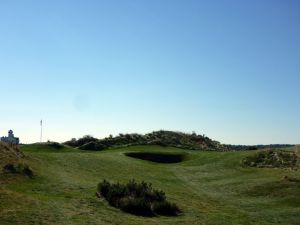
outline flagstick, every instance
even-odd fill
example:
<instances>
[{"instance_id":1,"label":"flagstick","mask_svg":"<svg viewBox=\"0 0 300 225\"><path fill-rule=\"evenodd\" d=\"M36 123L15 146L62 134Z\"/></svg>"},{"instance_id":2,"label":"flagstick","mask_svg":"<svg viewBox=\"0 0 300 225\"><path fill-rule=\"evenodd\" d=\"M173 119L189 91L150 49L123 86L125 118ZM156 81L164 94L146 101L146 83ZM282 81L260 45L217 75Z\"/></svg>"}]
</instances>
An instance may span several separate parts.
<instances>
[{"instance_id":1,"label":"flagstick","mask_svg":"<svg viewBox=\"0 0 300 225\"><path fill-rule=\"evenodd\" d=\"M40 138L40 143L42 143L42 130L43 132L42 127L42 119L40 123L41 127L41 131Z\"/></svg>"}]
</instances>

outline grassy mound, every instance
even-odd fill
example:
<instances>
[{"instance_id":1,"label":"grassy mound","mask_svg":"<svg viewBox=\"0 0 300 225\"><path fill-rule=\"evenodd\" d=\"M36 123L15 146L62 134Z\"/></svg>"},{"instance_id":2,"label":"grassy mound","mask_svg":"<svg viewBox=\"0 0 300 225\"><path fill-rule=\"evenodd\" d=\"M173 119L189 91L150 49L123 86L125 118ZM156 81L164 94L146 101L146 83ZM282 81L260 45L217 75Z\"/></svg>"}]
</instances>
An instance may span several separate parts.
<instances>
[{"instance_id":1,"label":"grassy mound","mask_svg":"<svg viewBox=\"0 0 300 225\"><path fill-rule=\"evenodd\" d=\"M120 134L114 138L111 134L109 137L102 139L98 139L91 136L87 135L79 139L78 140L74 138L64 144L84 150L100 150L107 149L113 147L125 147L137 145L158 145L166 147L176 147L185 149L198 150L208 150L223 151L227 151L228 149L225 145L221 145L220 143L209 138L203 135L199 135L195 133L190 134L186 133L160 130L162 131L156 131L144 135L138 134Z\"/></svg>"},{"instance_id":2,"label":"grassy mound","mask_svg":"<svg viewBox=\"0 0 300 225\"><path fill-rule=\"evenodd\" d=\"M261 151L252 156L249 156L242 161L243 165L252 167L256 167L263 168L261 167L274 168L293 168L298 166L299 162L299 157L293 152L281 151L277 150L268 150L264 151Z\"/></svg>"},{"instance_id":3,"label":"grassy mound","mask_svg":"<svg viewBox=\"0 0 300 225\"><path fill-rule=\"evenodd\" d=\"M110 205L120 209L125 212L141 216L154 216L158 215L173 216L177 216L181 212L179 208L174 204L167 201L164 191L153 189L151 185L144 182L138 183L132 180L125 184L115 183L117 184L111 184L105 180L98 184L98 193L108 201Z\"/></svg>"},{"instance_id":4,"label":"grassy mound","mask_svg":"<svg viewBox=\"0 0 300 225\"><path fill-rule=\"evenodd\" d=\"M24 155L20 150L18 146L14 145L10 145L3 142L0 142L0 169L1 167L0 173L4 171L2 170L6 165L11 164L17 164L24 156Z\"/></svg>"},{"instance_id":5,"label":"grassy mound","mask_svg":"<svg viewBox=\"0 0 300 225\"><path fill-rule=\"evenodd\" d=\"M57 142L52 142L48 141L48 142L39 143L35 143L22 146L22 150L25 150L30 149L30 151L40 151L42 149L43 151L58 152L63 152L66 148L67 147L62 144Z\"/></svg>"},{"instance_id":6,"label":"grassy mound","mask_svg":"<svg viewBox=\"0 0 300 225\"><path fill-rule=\"evenodd\" d=\"M31 177L33 176L33 172L31 168L25 163L23 162L24 156L24 154L20 151L19 146L15 145L5 144L7 143L0 142L0 169L1 167L0 173L4 173L21 174Z\"/></svg>"},{"instance_id":7,"label":"grassy mound","mask_svg":"<svg viewBox=\"0 0 300 225\"><path fill-rule=\"evenodd\" d=\"M263 184L257 185L245 191L245 195L247 195L251 197L259 198L266 197L264 198L278 199L281 203L282 205L286 205L292 207L300 207L300 198L298 197L300 189L300 179L293 177L288 176L284 176L279 180L268 182Z\"/></svg>"},{"instance_id":8,"label":"grassy mound","mask_svg":"<svg viewBox=\"0 0 300 225\"><path fill-rule=\"evenodd\" d=\"M131 157L149 161L160 163L177 163L181 162L185 159L185 155L183 154L173 154L163 153L145 152L128 152L130 153L125 153L125 155Z\"/></svg>"},{"instance_id":9,"label":"grassy mound","mask_svg":"<svg viewBox=\"0 0 300 225\"><path fill-rule=\"evenodd\" d=\"M51 148L58 149L62 149L64 146L61 144L57 142L48 142L46 143L45 144L45 145Z\"/></svg>"}]
</instances>

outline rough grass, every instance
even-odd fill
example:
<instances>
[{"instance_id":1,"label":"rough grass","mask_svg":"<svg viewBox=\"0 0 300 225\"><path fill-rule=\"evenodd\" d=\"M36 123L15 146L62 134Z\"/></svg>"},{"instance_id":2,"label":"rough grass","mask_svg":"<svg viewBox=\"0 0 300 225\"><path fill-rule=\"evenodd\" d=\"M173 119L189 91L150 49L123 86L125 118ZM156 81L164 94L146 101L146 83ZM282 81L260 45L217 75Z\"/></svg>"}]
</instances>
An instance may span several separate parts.
<instances>
[{"instance_id":1,"label":"rough grass","mask_svg":"<svg viewBox=\"0 0 300 225\"><path fill-rule=\"evenodd\" d=\"M241 160L248 156L255 154L255 151L243 152L200 152L152 146L143 147L141 146L97 152L75 150L71 148L54 149L48 146L30 145L21 148L27 156L27 162L33 169L36 175L32 180L21 176L15 177L9 174L0 175L0 181L5 181L0 187L0 225L15 224L90 224L131 224L185 224L226 225L230 224L251 225L269 225L273 224L292 225L299 225L300 217L300 190L297 180L300 180L300 172L295 170L271 168L244 168L240 166ZM97 184L104 179L108 179L112 182L125 182L132 179L151 183L157 188L165 191L170 201L179 205L185 214L177 217L162 217L147 218L130 215L110 206L106 201L98 199L95 195ZM123 154L127 152L144 152L189 153L189 160L174 164L161 164L130 158ZM296 181L282 179L286 176Z\"/></svg>"},{"instance_id":2,"label":"rough grass","mask_svg":"<svg viewBox=\"0 0 300 225\"><path fill-rule=\"evenodd\" d=\"M18 146L12 145L7 144L3 142L0 142L0 174L3 173L3 168L8 164L15 164L19 163L22 158L24 157L23 153L20 151Z\"/></svg>"}]
</instances>

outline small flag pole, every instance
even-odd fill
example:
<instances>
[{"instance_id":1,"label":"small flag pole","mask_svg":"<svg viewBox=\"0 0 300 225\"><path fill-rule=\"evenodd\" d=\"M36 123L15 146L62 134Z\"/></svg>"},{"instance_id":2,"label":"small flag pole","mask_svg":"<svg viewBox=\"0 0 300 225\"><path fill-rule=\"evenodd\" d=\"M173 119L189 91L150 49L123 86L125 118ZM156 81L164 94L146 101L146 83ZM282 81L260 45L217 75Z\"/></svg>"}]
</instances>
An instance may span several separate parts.
<instances>
[{"instance_id":1,"label":"small flag pole","mask_svg":"<svg viewBox=\"0 0 300 225\"><path fill-rule=\"evenodd\" d=\"M40 139L40 143L42 143L42 134L43 130L42 127L43 123L41 119L40 124L41 128Z\"/></svg>"}]
</instances>

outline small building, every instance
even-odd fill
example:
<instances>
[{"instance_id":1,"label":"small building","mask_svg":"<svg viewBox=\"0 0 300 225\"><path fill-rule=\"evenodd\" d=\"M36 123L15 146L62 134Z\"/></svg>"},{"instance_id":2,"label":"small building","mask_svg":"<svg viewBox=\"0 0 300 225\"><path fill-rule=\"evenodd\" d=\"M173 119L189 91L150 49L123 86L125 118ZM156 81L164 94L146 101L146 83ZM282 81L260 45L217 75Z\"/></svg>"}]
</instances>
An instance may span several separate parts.
<instances>
[{"instance_id":1,"label":"small building","mask_svg":"<svg viewBox=\"0 0 300 225\"><path fill-rule=\"evenodd\" d=\"M13 131L11 130L9 130L8 133L8 137L1 137L0 141L1 140L3 142L5 142L11 144L19 144L19 139L18 137L14 137Z\"/></svg>"}]
</instances>

